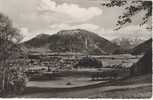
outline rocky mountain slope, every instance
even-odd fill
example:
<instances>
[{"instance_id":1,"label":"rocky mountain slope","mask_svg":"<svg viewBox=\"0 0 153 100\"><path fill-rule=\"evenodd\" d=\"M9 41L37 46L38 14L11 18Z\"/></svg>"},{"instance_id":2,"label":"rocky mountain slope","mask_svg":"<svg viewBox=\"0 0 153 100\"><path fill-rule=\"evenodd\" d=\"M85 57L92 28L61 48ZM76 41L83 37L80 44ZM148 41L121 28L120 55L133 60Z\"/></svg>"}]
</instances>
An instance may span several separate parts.
<instances>
[{"instance_id":1,"label":"rocky mountain slope","mask_svg":"<svg viewBox=\"0 0 153 100\"><path fill-rule=\"evenodd\" d=\"M63 30L57 33L58 34L49 35L43 34L39 35L32 39L23 43L27 48L31 49L31 48L35 49L38 48L50 50L52 52L72 52L76 53L91 54L110 54L114 52L115 50L120 49L120 47L116 45L102 37L101 37L96 34L95 33L80 29L77 29L73 30Z\"/></svg>"},{"instance_id":2,"label":"rocky mountain slope","mask_svg":"<svg viewBox=\"0 0 153 100\"><path fill-rule=\"evenodd\" d=\"M136 55L141 54L143 54L149 50L152 50L152 39L150 39L146 41L137 46L131 50L131 53Z\"/></svg>"}]
</instances>

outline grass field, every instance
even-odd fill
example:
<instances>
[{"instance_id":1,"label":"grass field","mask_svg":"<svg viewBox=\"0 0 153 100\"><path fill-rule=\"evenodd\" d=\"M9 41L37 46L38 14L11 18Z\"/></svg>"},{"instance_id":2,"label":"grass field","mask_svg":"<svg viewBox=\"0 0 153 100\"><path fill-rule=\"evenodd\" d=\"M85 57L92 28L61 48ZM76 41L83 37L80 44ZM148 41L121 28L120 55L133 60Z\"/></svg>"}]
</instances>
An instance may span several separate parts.
<instances>
[{"instance_id":1,"label":"grass field","mask_svg":"<svg viewBox=\"0 0 153 100\"><path fill-rule=\"evenodd\" d=\"M124 80L116 82L104 84L103 85L92 88L83 88L75 90L76 89L69 89L68 91L64 90L57 91L57 90L52 91L40 92L36 93L24 94L21 96L18 97L24 98L22 97L28 98L150 98L152 94L152 89L151 76L153 75L149 74L147 75L146 75L134 77ZM134 80L137 79L136 81Z\"/></svg>"},{"instance_id":2,"label":"grass field","mask_svg":"<svg viewBox=\"0 0 153 100\"><path fill-rule=\"evenodd\" d=\"M152 92L151 87L152 89L151 85L149 86L145 86L133 88L128 88L116 89L103 92L102 92L90 97L91 98L115 98L113 99L118 98L145 98L143 99L147 98L151 98L152 96Z\"/></svg>"},{"instance_id":3,"label":"grass field","mask_svg":"<svg viewBox=\"0 0 153 100\"><path fill-rule=\"evenodd\" d=\"M101 92L100 92L95 95L89 96L92 98L151 98L152 96L152 75L150 74L146 75L133 77L123 81L124 82L127 84L133 84L128 86L126 85L122 86L124 87L121 86L117 88L114 87L114 90L113 88L109 90ZM139 87L138 84L141 84ZM130 86L134 85L133 86L133 87Z\"/></svg>"},{"instance_id":4,"label":"grass field","mask_svg":"<svg viewBox=\"0 0 153 100\"><path fill-rule=\"evenodd\" d=\"M71 87L86 86L87 85L99 83L99 81L91 81L91 78L83 77L74 77L76 78L72 77L68 76L70 77L60 77L60 79L52 80L48 81L50 80L46 81L32 81L28 82L27 87L36 87L51 88L67 88ZM100 82L102 82L101 80Z\"/></svg>"}]
</instances>

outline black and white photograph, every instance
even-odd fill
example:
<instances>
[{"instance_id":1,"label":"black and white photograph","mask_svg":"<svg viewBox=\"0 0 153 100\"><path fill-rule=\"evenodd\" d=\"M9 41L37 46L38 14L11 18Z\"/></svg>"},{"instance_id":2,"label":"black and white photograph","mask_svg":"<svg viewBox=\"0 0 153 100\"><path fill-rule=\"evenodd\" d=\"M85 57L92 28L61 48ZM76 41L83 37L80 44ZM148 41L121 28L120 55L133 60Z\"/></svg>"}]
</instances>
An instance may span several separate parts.
<instances>
[{"instance_id":1,"label":"black and white photograph","mask_svg":"<svg viewBox=\"0 0 153 100\"><path fill-rule=\"evenodd\" d=\"M0 0L0 99L9 98L41 98L79 99L151 99L153 94L152 93L152 38L152 0Z\"/></svg>"}]
</instances>

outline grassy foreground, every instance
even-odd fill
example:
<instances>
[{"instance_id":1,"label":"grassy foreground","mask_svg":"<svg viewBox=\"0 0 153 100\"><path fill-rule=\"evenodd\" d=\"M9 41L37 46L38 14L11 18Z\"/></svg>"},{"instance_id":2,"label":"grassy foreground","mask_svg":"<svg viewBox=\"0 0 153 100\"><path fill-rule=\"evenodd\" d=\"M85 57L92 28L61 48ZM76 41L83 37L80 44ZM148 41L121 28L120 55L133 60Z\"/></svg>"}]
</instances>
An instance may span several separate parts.
<instances>
[{"instance_id":1,"label":"grassy foreground","mask_svg":"<svg viewBox=\"0 0 153 100\"><path fill-rule=\"evenodd\" d=\"M103 91L95 95L90 96L90 98L151 98L152 96L152 76L151 74L147 74L149 75L136 76L123 81L124 83L125 81L125 84L123 88L121 88L123 86L119 86L121 87L119 88L114 89L116 88L113 89L113 88L109 90L105 91ZM129 86L129 87L125 87L127 86L126 83L128 84L132 84L130 85ZM138 87L136 85L138 84L142 84ZM135 87L131 87L132 85Z\"/></svg>"},{"instance_id":2,"label":"grassy foreground","mask_svg":"<svg viewBox=\"0 0 153 100\"><path fill-rule=\"evenodd\" d=\"M59 91L49 91L37 93L24 94L18 97L25 98L151 98L152 94L152 74L147 74L149 75L137 76L124 80L117 82L112 83L114 84L107 84L100 86L92 88L88 88L84 89L85 88L77 89L78 90L71 89L68 91L63 91L65 90Z\"/></svg>"}]
</instances>

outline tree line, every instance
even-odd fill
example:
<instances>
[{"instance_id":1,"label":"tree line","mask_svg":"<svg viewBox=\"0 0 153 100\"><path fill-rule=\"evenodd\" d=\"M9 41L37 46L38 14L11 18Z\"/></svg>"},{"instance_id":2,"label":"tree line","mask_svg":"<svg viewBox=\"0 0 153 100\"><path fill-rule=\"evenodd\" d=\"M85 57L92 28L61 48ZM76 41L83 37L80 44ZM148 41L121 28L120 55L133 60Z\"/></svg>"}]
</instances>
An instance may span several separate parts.
<instances>
[{"instance_id":1,"label":"tree line","mask_svg":"<svg viewBox=\"0 0 153 100\"><path fill-rule=\"evenodd\" d=\"M19 44L19 43L22 39L22 35L20 35L20 31L16 28L14 27L12 22L11 21L8 17L1 13L0 14L0 96L7 96L11 94L15 94L19 93L24 90L25 84L25 77L24 73L25 61L24 59L25 55L24 51L22 50L20 45ZM22 55L23 56L23 60L19 59Z\"/></svg>"}]
</instances>

